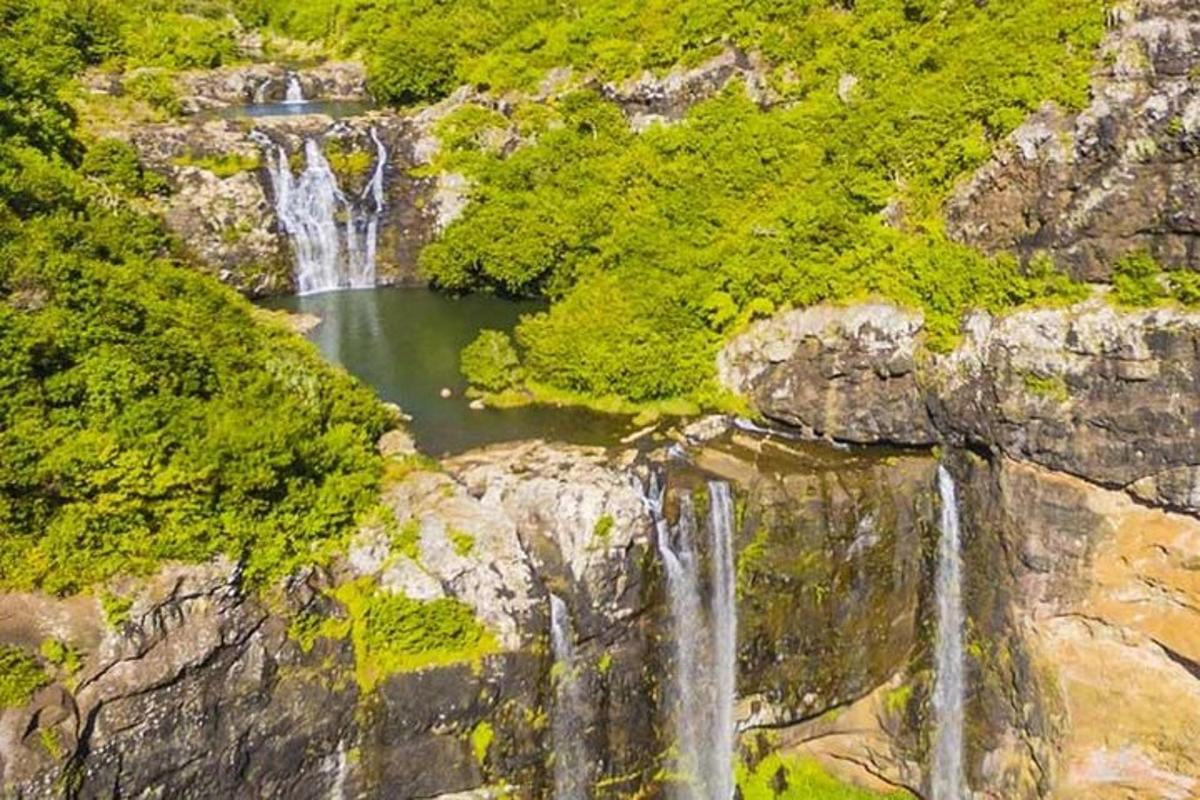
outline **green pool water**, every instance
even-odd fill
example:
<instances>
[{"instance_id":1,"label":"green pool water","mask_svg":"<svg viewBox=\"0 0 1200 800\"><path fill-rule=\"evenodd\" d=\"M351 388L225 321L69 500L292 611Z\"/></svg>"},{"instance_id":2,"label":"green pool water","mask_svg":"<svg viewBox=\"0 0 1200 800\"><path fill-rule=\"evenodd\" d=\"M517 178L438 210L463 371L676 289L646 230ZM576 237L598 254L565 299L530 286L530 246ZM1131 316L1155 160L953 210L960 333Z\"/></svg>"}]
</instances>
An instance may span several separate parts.
<instances>
[{"instance_id":1,"label":"green pool water","mask_svg":"<svg viewBox=\"0 0 1200 800\"><path fill-rule=\"evenodd\" d=\"M420 288L377 288L278 298L263 302L266 307L313 314L322 321L308 336L326 356L374 388L384 400L395 403L414 418L409 426L421 450L435 456L449 455L491 443L536 438L580 444L612 444L632 428L628 420L574 408L532 406L513 409L470 410L466 383L459 371L459 352L484 328L512 330L521 315L543 309L544 304L534 301L514 301L487 295L473 295L457 298ZM449 400L439 396L445 387L452 391Z\"/></svg>"}]
</instances>

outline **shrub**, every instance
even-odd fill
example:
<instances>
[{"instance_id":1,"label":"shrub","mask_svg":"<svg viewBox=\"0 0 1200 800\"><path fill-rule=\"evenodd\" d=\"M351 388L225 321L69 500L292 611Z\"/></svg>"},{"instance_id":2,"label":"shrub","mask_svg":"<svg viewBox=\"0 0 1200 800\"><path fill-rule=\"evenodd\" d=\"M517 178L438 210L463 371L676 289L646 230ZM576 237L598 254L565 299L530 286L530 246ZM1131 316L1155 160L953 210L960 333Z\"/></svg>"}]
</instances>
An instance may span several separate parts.
<instances>
[{"instance_id":1,"label":"shrub","mask_svg":"<svg viewBox=\"0 0 1200 800\"><path fill-rule=\"evenodd\" d=\"M145 69L133 73L124 81L124 89L130 96L172 116L177 116L182 113L182 105L178 91L170 75L158 69Z\"/></svg>"},{"instance_id":2,"label":"shrub","mask_svg":"<svg viewBox=\"0 0 1200 800\"><path fill-rule=\"evenodd\" d=\"M461 372L472 385L489 391L498 392L510 387L520 380L520 361L509 334L496 330L483 330L461 353L460 364Z\"/></svg>"},{"instance_id":3,"label":"shrub","mask_svg":"<svg viewBox=\"0 0 1200 800\"><path fill-rule=\"evenodd\" d=\"M161 177L154 173L145 171L140 162L136 149L130 144L121 140L108 138L93 143L86 151L81 167L82 174L98 179L111 186L134 195L143 196L161 191L165 188L165 183Z\"/></svg>"},{"instance_id":4,"label":"shrub","mask_svg":"<svg viewBox=\"0 0 1200 800\"><path fill-rule=\"evenodd\" d=\"M47 676L35 658L18 648L6 645L0 645L0 709L22 706L29 702L35 692L49 681Z\"/></svg>"}]
</instances>

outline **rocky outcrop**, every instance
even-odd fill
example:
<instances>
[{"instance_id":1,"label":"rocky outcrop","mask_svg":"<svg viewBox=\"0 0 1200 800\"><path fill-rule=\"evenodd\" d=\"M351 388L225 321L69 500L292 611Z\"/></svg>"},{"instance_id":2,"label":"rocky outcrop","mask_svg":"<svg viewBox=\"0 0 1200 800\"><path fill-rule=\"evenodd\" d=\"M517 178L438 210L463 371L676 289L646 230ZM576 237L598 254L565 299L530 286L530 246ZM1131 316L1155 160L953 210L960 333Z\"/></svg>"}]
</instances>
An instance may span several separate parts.
<instances>
[{"instance_id":1,"label":"rocky outcrop","mask_svg":"<svg viewBox=\"0 0 1200 800\"><path fill-rule=\"evenodd\" d=\"M364 67L356 62L329 62L312 68L293 71L272 63L260 63L215 69L179 73L174 78L185 113L197 113L253 103L281 102L286 98L288 81L293 77L299 82L305 98L309 100L369 101Z\"/></svg>"},{"instance_id":2,"label":"rocky outcrop","mask_svg":"<svg viewBox=\"0 0 1200 800\"><path fill-rule=\"evenodd\" d=\"M1108 281L1114 262L1133 249L1147 249L1165 266L1200 269L1200 212L1196 212L1200 188L1200 94L1194 77L1200 61L1200 14L1192 5L1174 0L1139 0L1120 4L1111 17L1118 26L1103 45L1090 106L1076 116L1048 106L1015 131L1006 147L950 200L947 209L948 229L955 238L991 251L1015 251L1025 260L1044 250L1073 276L1090 281Z\"/></svg>"},{"instance_id":3,"label":"rocky outcrop","mask_svg":"<svg viewBox=\"0 0 1200 800\"><path fill-rule=\"evenodd\" d=\"M440 212L432 180L414 177L411 171L424 157L418 147L425 134L408 118L383 111L335 120L323 114L256 118L252 120L212 119L144 126L130 136L145 165L166 177L172 189L161 210L168 226L199 266L247 295L257 296L290 292L294 287L292 243L279 226L267 163L280 145L290 155L294 172L303 168L305 140L316 139L327 152L337 152L330 160L344 192L356 197L362 192L376 160L373 130L389 152L384 177L384 208L377 234L376 273L380 285L409 285L421 283L416 264L421 247L433 236Z\"/></svg>"},{"instance_id":4,"label":"rocky outcrop","mask_svg":"<svg viewBox=\"0 0 1200 800\"><path fill-rule=\"evenodd\" d=\"M931 445L938 437L925 407L925 394L917 379L917 354L923 322L921 315L884 304L869 304L842 308L821 306L790 312L754 326L730 342L719 355L718 369L724 385L749 396L762 414L817 436L857 443L892 442L909 445Z\"/></svg>"},{"instance_id":5,"label":"rocky outcrop","mask_svg":"<svg viewBox=\"0 0 1200 800\"><path fill-rule=\"evenodd\" d=\"M749 396L764 415L822 437L849 442L927 445L939 440L985 447L1108 486L1129 489L1140 498L1196 513L1194 479L1200 448L1200 314L1168 309L1119 311L1096 299L1070 308L1026 310L998 318L981 312L968 318L963 344L944 357L920 352L921 318L888 306L806 309L758 323L726 346L718 361L724 385Z\"/></svg>"},{"instance_id":6,"label":"rocky outcrop","mask_svg":"<svg viewBox=\"0 0 1200 800\"><path fill-rule=\"evenodd\" d=\"M661 76L648 72L619 84L605 84L600 87L601 95L622 107L634 130L641 131L658 122L674 122L683 118L692 106L716 95L734 80L742 80L749 94L764 106L770 99L769 90L764 76L766 69L758 57L748 55L732 47L726 47L720 54L692 68L675 68Z\"/></svg>"}]
</instances>

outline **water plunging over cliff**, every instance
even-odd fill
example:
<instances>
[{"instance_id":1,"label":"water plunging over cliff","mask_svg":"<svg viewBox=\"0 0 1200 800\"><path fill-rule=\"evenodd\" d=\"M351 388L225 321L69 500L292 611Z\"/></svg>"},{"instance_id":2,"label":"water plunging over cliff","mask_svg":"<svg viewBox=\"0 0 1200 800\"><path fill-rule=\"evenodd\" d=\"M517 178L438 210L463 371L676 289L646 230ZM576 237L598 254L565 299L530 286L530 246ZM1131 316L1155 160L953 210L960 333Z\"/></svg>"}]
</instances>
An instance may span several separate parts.
<instances>
[{"instance_id":1,"label":"water plunging over cliff","mask_svg":"<svg viewBox=\"0 0 1200 800\"><path fill-rule=\"evenodd\" d=\"M938 467L938 483L941 500L941 533L938 553L936 583L937 634L933 704L935 725L931 783L933 800L965 800L966 785L963 764L964 663L963 642L964 614L962 596L961 533L954 480L945 467Z\"/></svg>"},{"instance_id":2,"label":"water plunging over cliff","mask_svg":"<svg viewBox=\"0 0 1200 800\"><path fill-rule=\"evenodd\" d=\"M306 98L304 97L303 88L298 76L293 73L288 75L285 98L284 102L291 105L302 104L306 102Z\"/></svg>"},{"instance_id":3,"label":"water plunging over cliff","mask_svg":"<svg viewBox=\"0 0 1200 800\"><path fill-rule=\"evenodd\" d=\"M591 783L586 747L583 736L586 725L587 700L584 696L575 655L574 634L566 604L557 595L551 595L551 641L554 660L555 699L552 715L552 741L554 752L554 800L585 800Z\"/></svg>"},{"instance_id":4,"label":"water plunging over cliff","mask_svg":"<svg viewBox=\"0 0 1200 800\"><path fill-rule=\"evenodd\" d=\"M298 295L347 288L367 288L375 285L375 265L379 216L384 206L384 174L388 152L373 128L370 136L376 147L376 162L371 179L359 198L351 198L343 192L319 142L312 137L304 142L305 168L298 177L292 174L287 151L277 145L274 162L268 159L277 215L281 226L292 241L296 259L295 280Z\"/></svg>"},{"instance_id":5,"label":"water plunging over cliff","mask_svg":"<svg viewBox=\"0 0 1200 800\"><path fill-rule=\"evenodd\" d=\"M690 494L681 494L679 519L673 531L662 513L665 489L657 475L653 475L643 497L655 523L657 546L667 573L675 667L670 682L677 762L675 768L681 781L676 794L688 800L729 800L733 795L734 703L736 660L736 619L733 556L733 507L729 485L719 481L709 482L709 527L712 537L712 570L708 614L704 610L699 554L695 546L696 522L695 509Z\"/></svg>"},{"instance_id":6,"label":"water plunging over cliff","mask_svg":"<svg viewBox=\"0 0 1200 800\"><path fill-rule=\"evenodd\" d=\"M730 486L722 481L709 481L710 507L709 525L712 537L712 554L713 570L712 595L714 682L715 701L714 706L712 763L709 777L710 797L725 800L733 796L734 788L732 769L735 745L735 723L733 717L736 689L736 577L733 550L734 508Z\"/></svg>"}]
</instances>

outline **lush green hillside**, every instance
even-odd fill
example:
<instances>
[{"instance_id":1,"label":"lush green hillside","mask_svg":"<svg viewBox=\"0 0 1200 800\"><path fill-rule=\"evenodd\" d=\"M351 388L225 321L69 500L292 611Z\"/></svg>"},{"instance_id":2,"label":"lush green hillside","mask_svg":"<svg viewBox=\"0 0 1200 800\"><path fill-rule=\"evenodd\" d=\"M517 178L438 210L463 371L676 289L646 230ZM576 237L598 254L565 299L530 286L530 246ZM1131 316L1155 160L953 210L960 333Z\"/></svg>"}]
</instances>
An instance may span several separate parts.
<instances>
[{"instance_id":1,"label":"lush green hillside","mask_svg":"<svg viewBox=\"0 0 1200 800\"><path fill-rule=\"evenodd\" d=\"M161 558L203 559L219 552L244 559L251 579L284 573L348 531L355 514L373 501L379 468L372 444L389 419L367 390L322 364L314 350L276 324L264 324L247 301L170 259L170 246L156 221L136 211L140 194L155 189L127 152L110 146L88 152L76 141L70 111L63 98L72 74L108 56L98 43L107 21L91 3L2 0L0 36L0 585L67 592L120 572L148 569Z\"/></svg>"}]
</instances>

